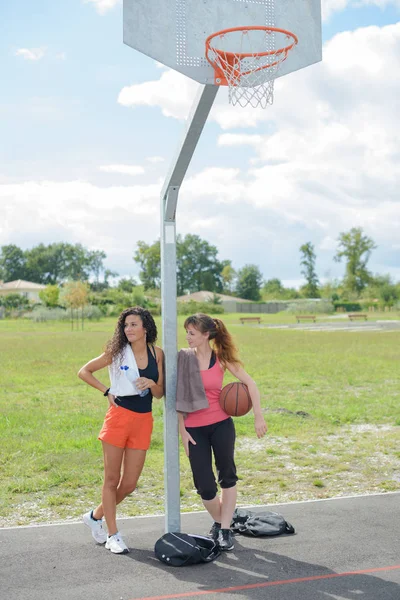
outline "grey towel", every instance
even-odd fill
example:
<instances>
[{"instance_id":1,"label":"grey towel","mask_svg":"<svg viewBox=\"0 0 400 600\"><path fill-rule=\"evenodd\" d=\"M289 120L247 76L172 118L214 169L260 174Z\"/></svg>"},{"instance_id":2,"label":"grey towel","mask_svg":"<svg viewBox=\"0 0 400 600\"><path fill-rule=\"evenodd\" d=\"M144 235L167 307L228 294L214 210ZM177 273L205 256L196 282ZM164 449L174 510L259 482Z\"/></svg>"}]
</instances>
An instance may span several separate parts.
<instances>
[{"instance_id":1,"label":"grey towel","mask_svg":"<svg viewBox=\"0 0 400 600\"><path fill-rule=\"evenodd\" d=\"M200 372L199 364L194 350L190 348L180 350L178 354L177 373L176 404L176 411L184 413L191 413L201 409L208 408L209 404L205 392Z\"/></svg>"}]
</instances>

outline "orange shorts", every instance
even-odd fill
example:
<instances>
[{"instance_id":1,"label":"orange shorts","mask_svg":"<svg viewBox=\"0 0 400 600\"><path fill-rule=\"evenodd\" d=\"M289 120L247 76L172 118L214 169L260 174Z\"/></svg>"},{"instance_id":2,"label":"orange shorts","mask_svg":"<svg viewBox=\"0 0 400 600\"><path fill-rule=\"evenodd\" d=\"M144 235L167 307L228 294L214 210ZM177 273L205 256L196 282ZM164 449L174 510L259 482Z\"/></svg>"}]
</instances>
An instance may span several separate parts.
<instances>
[{"instance_id":1,"label":"orange shorts","mask_svg":"<svg viewBox=\"0 0 400 600\"><path fill-rule=\"evenodd\" d=\"M98 439L107 443L121 448L125 448L147 450L150 445L153 426L153 417L151 412L145 413L137 413L121 407L110 406L107 411L103 425L98 437Z\"/></svg>"}]
</instances>

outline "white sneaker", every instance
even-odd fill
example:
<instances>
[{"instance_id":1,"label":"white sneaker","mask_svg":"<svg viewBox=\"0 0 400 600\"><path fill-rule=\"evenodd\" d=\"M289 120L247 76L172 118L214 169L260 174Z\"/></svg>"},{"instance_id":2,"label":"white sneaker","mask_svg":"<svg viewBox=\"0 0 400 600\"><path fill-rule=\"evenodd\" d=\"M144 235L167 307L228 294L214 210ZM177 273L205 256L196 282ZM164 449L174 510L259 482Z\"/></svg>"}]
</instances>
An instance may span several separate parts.
<instances>
[{"instance_id":1,"label":"white sneaker","mask_svg":"<svg viewBox=\"0 0 400 600\"><path fill-rule=\"evenodd\" d=\"M83 515L83 521L86 526L91 529L92 535L97 544L102 544L106 543L107 539L107 534L103 527L103 520L96 520L92 518L92 511L90 511Z\"/></svg>"},{"instance_id":2,"label":"white sneaker","mask_svg":"<svg viewBox=\"0 0 400 600\"><path fill-rule=\"evenodd\" d=\"M105 548L110 550L112 553L121 554L125 554L129 552L129 548L127 547L118 531L116 534L107 537Z\"/></svg>"}]
</instances>

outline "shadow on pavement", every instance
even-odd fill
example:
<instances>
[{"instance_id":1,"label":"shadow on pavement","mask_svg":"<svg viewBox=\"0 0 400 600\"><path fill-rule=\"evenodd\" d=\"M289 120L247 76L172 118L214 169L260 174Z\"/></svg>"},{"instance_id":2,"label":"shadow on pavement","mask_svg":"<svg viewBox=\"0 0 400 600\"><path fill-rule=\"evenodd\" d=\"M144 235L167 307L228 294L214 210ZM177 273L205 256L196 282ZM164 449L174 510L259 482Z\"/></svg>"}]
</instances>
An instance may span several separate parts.
<instances>
[{"instance_id":1,"label":"shadow on pavement","mask_svg":"<svg viewBox=\"0 0 400 600\"><path fill-rule=\"evenodd\" d=\"M159 571L161 583L164 571L169 580L173 577L176 581L195 584L187 592L187 597L198 595L198 592L208 592L205 597L211 598L215 593L218 597L222 594L238 598L242 594L247 598L266 598L270 600L281 598L287 600L307 600L327 598L338 600L400 600L400 585L382 578L390 571L380 571L378 576L371 567L371 573L339 574L323 566L295 560L279 554L259 549L244 547L236 536L234 553L224 553L213 563L181 567L169 567L158 561L153 552L134 549L126 557L138 562L151 566ZM176 597L184 597L183 586L176 584ZM174 599L174 594L164 592L166 597ZM163 592L159 592L159 597L163 598ZM133 596L128 600L134 600L138 596ZM155 587L162 589L162 584ZM252 543L258 543L253 538Z\"/></svg>"}]
</instances>

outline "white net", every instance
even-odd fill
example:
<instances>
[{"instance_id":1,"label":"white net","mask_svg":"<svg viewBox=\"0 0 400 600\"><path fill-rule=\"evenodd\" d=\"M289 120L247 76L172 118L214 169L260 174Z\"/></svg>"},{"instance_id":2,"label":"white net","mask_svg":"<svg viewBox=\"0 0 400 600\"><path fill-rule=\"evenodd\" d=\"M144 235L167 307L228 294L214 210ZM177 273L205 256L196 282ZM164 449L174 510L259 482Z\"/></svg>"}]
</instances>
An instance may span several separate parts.
<instances>
[{"instance_id":1,"label":"white net","mask_svg":"<svg viewBox=\"0 0 400 600\"><path fill-rule=\"evenodd\" d=\"M213 64L216 74L216 83L229 86L229 102L233 105L260 107L264 108L273 104L274 94L274 81L277 76L280 66L287 57L288 53L297 41L296 37L288 33L262 27L255 29L244 29L226 32L214 36L210 39L207 49L207 58ZM277 37L280 44L276 47Z\"/></svg>"}]
</instances>

